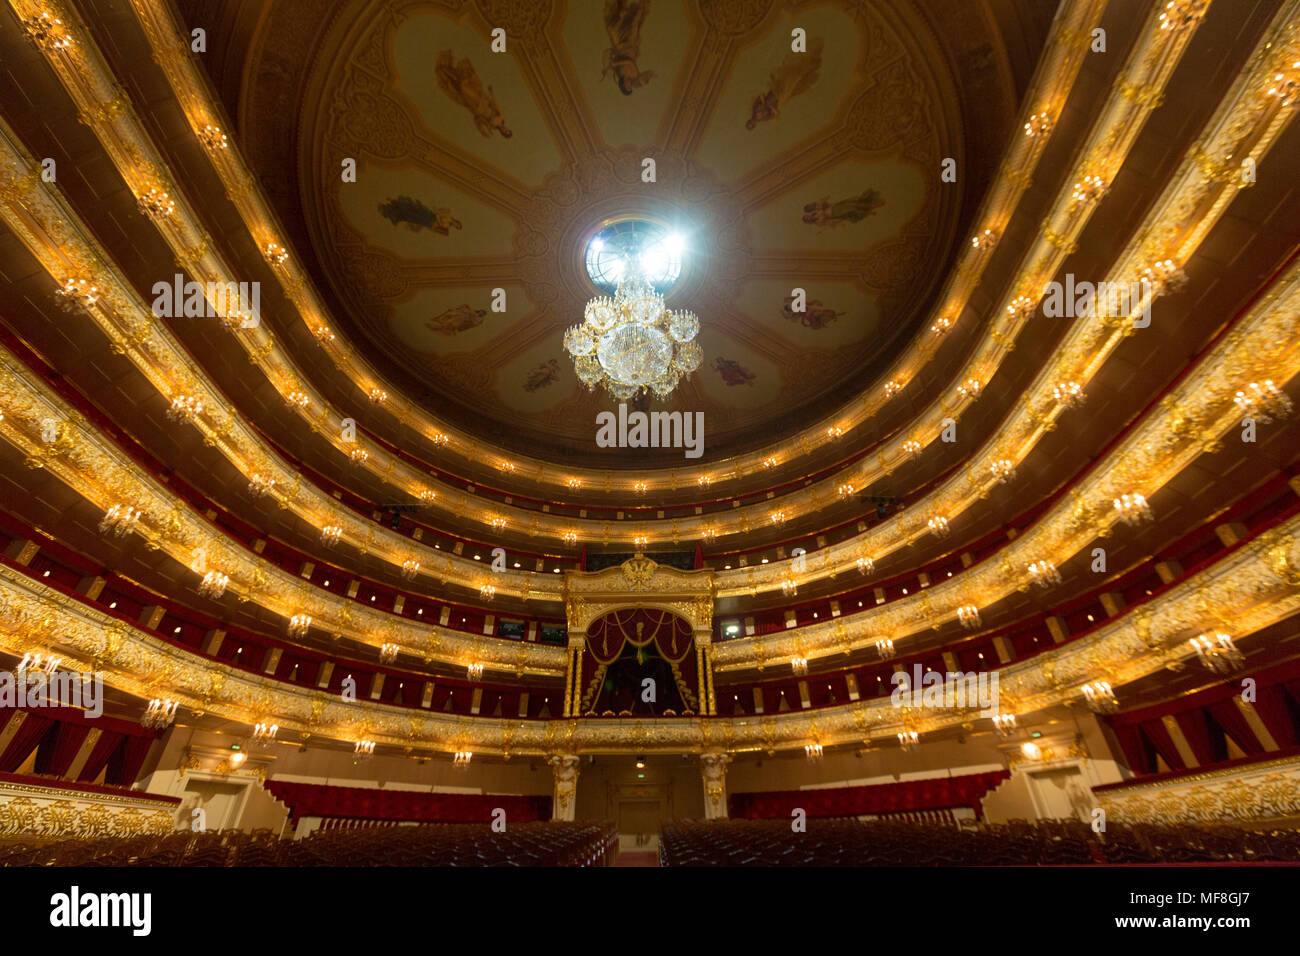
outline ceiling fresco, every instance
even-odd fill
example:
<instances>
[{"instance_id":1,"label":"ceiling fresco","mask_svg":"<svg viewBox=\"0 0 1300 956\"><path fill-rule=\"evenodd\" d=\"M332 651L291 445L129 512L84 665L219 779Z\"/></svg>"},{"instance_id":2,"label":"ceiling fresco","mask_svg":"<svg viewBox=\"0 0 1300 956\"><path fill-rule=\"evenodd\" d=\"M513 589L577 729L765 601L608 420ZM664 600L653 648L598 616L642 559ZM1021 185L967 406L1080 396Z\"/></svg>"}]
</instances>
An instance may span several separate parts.
<instances>
[{"instance_id":1,"label":"ceiling fresco","mask_svg":"<svg viewBox=\"0 0 1300 956\"><path fill-rule=\"evenodd\" d=\"M618 466L617 453L594 446L594 417L614 402L581 386L560 341L596 290L581 265L586 241L605 221L635 215L663 224L686 237L686 265L666 304L699 314L704 364L655 407L705 412L709 457L767 441L861 389L911 336L957 239L964 184L940 184L936 171L943 156L963 157L963 133L948 56L934 25L906 3L727 3L692 0L613 0L528 6L356 0L336 11L323 32L304 89L296 142L298 195L320 273L344 316L339 327L433 409L520 449ZM343 158L356 159L356 181L346 183L338 172ZM492 51L492 27L507 28L507 50ZM654 159L654 182L643 181L644 160ZM794 309L794 289L804 289L806 311Z\"/></svg>"}]
</instances>

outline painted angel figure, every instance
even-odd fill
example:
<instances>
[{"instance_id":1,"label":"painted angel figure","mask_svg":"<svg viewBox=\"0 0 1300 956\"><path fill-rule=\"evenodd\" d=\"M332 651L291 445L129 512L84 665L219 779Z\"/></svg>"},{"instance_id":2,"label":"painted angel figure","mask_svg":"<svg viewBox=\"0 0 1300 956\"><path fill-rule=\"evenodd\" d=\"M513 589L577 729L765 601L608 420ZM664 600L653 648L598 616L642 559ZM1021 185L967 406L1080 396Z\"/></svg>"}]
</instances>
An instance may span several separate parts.
<instances>
[{"instance_id":1,"label":"painted angel figure","mask_svg":"<svg viewBox=\"0 0 1300 956\"><path fill-rule=\"evenodd\" d=\"M822 226L838 226L862 221L872 215L884 205L884 199L873 189L866 189L857 196L831 203L826 198L804 205L802 222Z\"/></svg>"},{"instance_id":2,"label":"painted angel figure","mask_svg":"<svg viewBox=\"0 0 1300 956\"><path fill-rule=\"evenodd\" d=\"M385 201L378 208L381 215L395 225L404 225L413 232L427 229L443 236L449 235L451 229L462 229L462 223L452 215L450 210L442 207L430 208L421 200L403 195Z\"/></svg>"},{"instance_id":3,"label":"painted angel figure","mask_svg":"<svg viewBox=\"0 0 1300 956\"><path fill-rule=\"evenodd\" d=\"M792 98L806 91L817 81L822 58L823 39L814 38L809 41L807 52L788 52L780 64L769 76L769 89L754 100L751 109L751 115L746 123L746 130L752 130L761 122L775 119Z\"/></svg>"},{"instance_id":4,"label":"painted angel figure","mask_svg":"<svg viewBox=\"0 0 1300 956\"><path fill-rule=\"evenodd\" d=\"M485 90L472 63L465 57L455 64L452 51L444 50L439 54L436 66L436 76L439 87L455 102L469 110L475 125L482 136L490 137L494 129L504 137L509 138L513 133L505 124L504 118L491 86Z\"/></svg>"},{"instance_id":5,"label":"painted angel figure","mask_svg":"<svg viewBox=\"0 0 1300 956\"><path fill-rule=\"evenodd\" d=\"M556 381L559 375L559 362L555 359L550 359L534 368L529 372L523 385L524 390L531 393L549 385Z\"/></svg>"},{"instance_id":6,"label":"painted angel figure","mask_svg":"<svg viewBox=\"0 0 1300 956\"><path fill-rule=\"evenodd\" d=\"M654 78L654 71L641 71L636 62L639 55L641 29L649 10L649 0L606 0L604 11L604 23L612 45L603 52L601 80L612 71L619 89L624 95L628 95Z\"/></svg>"},{"instance_id":7,"label":"painted angel figure","mask_svg":"<svg viewBox=\"0 0 1300 956\"><path fill-rule=\"evenodd\" d=\"M478 326L483 322L487 314L486 309L475 309L467 304L448 309L430 319L426 320L426 325L431 331L450 336Z\"/></svg>"}]
</instances>

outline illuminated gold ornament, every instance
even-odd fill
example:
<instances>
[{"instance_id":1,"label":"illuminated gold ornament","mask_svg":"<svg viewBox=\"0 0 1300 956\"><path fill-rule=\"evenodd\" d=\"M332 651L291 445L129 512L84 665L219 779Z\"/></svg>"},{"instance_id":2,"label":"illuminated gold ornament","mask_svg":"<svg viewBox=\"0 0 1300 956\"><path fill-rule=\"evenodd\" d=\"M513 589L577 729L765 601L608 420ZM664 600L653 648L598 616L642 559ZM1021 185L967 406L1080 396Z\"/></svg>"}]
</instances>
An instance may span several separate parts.
<instances>
[{"instance_id":1,"label":"illuminated gold ornament","mask_svg":"<svg viewBox=\"0 0 1300 956\"><path fill-rule=\"evenodd\" d=\"M1031 116L1024 126L1025 135L1031 138L1045 136L1050 133L1054 125L1053 121L1045 111Z\"/></svg>"},{"instance_id":2,"label":"illuminated gold ornament","mask_svg":"<svg viewBox=\"0 0 1300 956\"><path fill-rule=\"evenodd\" d=\"M1095 712L1106 714L1116 713L1120 707L1118 701L1109 682L1098 680L1085 685L1081 690L1088 707Z\"/></svg>"},{"instance_id":3,"label":"illuminated gold ornament","mask_svg":"<svg viewBox=\"0 0 1300 956\"><path fill-rule=\"evenodd\" d=\"M63 21L43 12L37 16L25 18L21 22L25 35L40 49L47 52L66 49L72 44L72 37L63 29Z\"/></svg>"},{"instance_id":4,"label":"illuminated gold ornament","mask_svg":"<svg viewBox=\"0 0 1300 956\"><path fill-rule=\"evenodd\" d=\"M216 125L206 124L197 131L197 136L206 148L214 151L228 148L228 140L226 134Z\"/></svg>"}]
</instances>

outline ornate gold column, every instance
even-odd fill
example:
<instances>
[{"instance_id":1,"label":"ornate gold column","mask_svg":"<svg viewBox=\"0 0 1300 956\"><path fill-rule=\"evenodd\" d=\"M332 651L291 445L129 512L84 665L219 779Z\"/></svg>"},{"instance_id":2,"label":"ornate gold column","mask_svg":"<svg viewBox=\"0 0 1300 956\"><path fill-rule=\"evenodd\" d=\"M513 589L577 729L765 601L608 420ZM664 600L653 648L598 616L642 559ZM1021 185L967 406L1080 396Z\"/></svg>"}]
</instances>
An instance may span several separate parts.
<instances>
[{"instance_id":1,"label":"ornate gold column","mask_svg":"<svg viewBox=\"0 0 1300 956\"><path fill-rule=\"evenodd\" d=\"M704 791L705 819L721 819L728 817L725 780L726 768L733 758L728 754L722 753L704 753L700 757Z\"/></svg>"},{"instance_id":2,"label":"ornate gold column","mask_svg":"<svg viewBox=\"0 0 1300 956\"><path fill-rule=\"evenodd\" d=\"M552 767L554 779L553 813L551 818L555 821L571 821L575 819L576 805L576 789L580 768L580 757L576 755L553 755L548 758L548 764Z\"/></svg>"},{"instance_id":3,"label":"ornate gold column","mask_svg":"<svg viewBox=\"0 0 1300 956\"><path fill-rule=\"evenodd\" d=\"M575 716L580 709L581 697L581 656L585 639L581 636L576 637L570 636L567 649L566 664L566 677L563 713L564 717Z\"/></svg>"}]
</instances>

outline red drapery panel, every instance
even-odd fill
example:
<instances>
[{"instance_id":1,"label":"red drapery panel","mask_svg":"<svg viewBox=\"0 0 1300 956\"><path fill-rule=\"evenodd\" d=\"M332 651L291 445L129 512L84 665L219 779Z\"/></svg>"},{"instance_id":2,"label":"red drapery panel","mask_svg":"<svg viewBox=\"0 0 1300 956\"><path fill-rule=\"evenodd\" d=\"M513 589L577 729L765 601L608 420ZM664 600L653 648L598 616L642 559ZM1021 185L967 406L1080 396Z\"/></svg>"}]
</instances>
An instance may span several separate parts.
<instances>
[{"instance_id":1,"label":"red drapery panel","mask_svg":"<svg viewBox=\"0 0 1300 956\"><path fill-rule=\"evenodd\" d=\"M456 794L325 786L268 780L264 788L289 807L294 818L313 817L365 819L424 822L491 823L493 810L499 807L505 811L507 822L526 822L551 819L551 796Z\"/></svg>"},{"instance_id":2,"label":"red drapery panel","mask_svg":"<svg viewBox=\"0 0 1300 956\"><path fill-rule=\"evenodd\" d=\"M0 772L13 773L20 767L54 724L53 718L34 711L26 711L26 717L0 758Z\"/></svg>"},{"instance_id":3,"label":"red drapery panel","mask_svg":"<svg viewBox=\"0 0 1300 956\"><path fill-rule=\"evenodd\" d=\"M1155 748L1157 752L1171 770L1178 770L1185 769L1185 763L1177 750L1169 733L1160 718L1143 721L1139 726L1142 732Z\"/></svg>"},{"instance_id":4,"label":"red drapery panel","mask_svg":"<svg viewBox=\"0 0 1300 956\"><path fill-rule=\"evenodd\" d=\"M1149 759L1146 743L1136 725L1115 725L1112 729L1126 759L1130 770L1136 774L1147 774L1155 771L1154 762Z\"/></svg>"},{"instance_id":5,"label":"red drapery panel","mask_svg":"<svg viewBox=\"0 0 1300 956\"><path fill-rule=\"evenodd\" d=\"M1289 706L1286 692L1281 685L1260 685L1258 689L1258 695L1254 706L1262 721L1279 746L1283 748L1292 747L1300 743L1300 737Z\"/></svg>"},{"instance_id":6,"label":"red drapery panel","mask_svg":"<svg viewBox=\"0 0 1300 956\"><path fill-rule=\"evenodd\" d=\"M1175 720L1183 734L1198 764L1203 766L1224 758L1216 753L1211 740L1211 732L1203 709L1198 708L1177 714Z\"/></svg>"},{"instance_id":7,"label":"red drapery panel","mask_svg":"<svg viewBox=\"0 0 1300 956\"><path fill-rule=\"evenodd\" d=\"M988 792L1010 777L1009 771L1001 770L975 774L857 787L732 794L729 799L730 816L750 819L790 819L793 810L800 807L811 817L857 816L918 810L930 810L972 807L978 816L982 815L981 801Z\"/></svg>"},{"instance_id":8,"label":"red drapery panel","mask_svg":"<svg viewBox=\"0 0 1300 956\"><path fill-rule=\"evenodd\" d=\"M1210 713L1223 729L1236 743L1246 755L1262 754L1265 750L1234 703L1232 698L1209 705Z\"/></svg>"},{"instance_id":9,"label":"red drapery panel","mask_svg":"<svg viewBox=\"0 0 1300 956\"><path fill-rule=\"evenodd\" d=\"M95 744L86 762L78 776L79 781L90 782L95 780L108 762L111 755L125 738L124 734L109 730L104 730Z\"/></svg>"},{"instance_id":10,"label":"red drapery panel","mask_svg":"<svg viewBox=\"0 0 1300 956\"><path fill-rule=\"evenodd\" d=\"M69 722L60 722L45 735L38 750L34 768L36 773L61 776L67 772L71 764L90 731L89 725Z\"/></svg>"},{"instance_id":11,"label":"red drapery panel","mask_svg":"<svg viewBox=\"0 0 1300 956\"><path fill-rule=\"evenodd\" d=\"M114 750L109 759L105 782L109 785L129 787L133 784L153 742L153 737L128 736L121 747Z\"/></svg>"}]
</instances>

